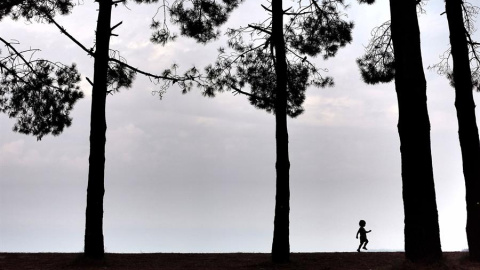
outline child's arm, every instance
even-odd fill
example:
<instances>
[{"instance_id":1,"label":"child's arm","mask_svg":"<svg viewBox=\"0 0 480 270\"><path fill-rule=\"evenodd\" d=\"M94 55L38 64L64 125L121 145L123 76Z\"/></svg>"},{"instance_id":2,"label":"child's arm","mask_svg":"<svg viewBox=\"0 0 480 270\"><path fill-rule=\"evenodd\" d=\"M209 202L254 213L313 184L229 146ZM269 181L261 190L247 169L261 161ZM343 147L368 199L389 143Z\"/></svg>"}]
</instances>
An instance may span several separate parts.
<instances>
[{"instance_id":1,"label":"child's arm","mask_svg":"<svg viewBox=\"0 0 480 270\"><path fill-rule=\"evenodd\" d=\"M356 237L358 240L358 235L360 232L360 228L357 232Z\"/></svg>"},{"instance_id":2,"label":"child's arm","mask_svg":"<svg viewBox=\"0 0 480 270\"><path fill-rule=\"evenodd\" d=\"M372 231L370 230L368 231L366 231L366 233L370 233Z\"/></svg>"}]
</instances>

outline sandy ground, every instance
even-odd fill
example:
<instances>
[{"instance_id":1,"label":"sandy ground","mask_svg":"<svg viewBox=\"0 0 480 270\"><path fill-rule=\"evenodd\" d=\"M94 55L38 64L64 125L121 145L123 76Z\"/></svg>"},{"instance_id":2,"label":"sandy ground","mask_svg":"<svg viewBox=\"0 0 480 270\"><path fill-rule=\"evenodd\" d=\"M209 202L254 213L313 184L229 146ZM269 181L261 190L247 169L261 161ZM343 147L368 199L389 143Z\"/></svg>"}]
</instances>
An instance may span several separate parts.
<instances>
[{"instance_id":1,"label":"sandy ground","mask_svg":"<svg viewBox=\"0 0 480 270\"><path fill-rule=\"evenodd\" d=\"M466 253L458 252L444 253L443 262L432 265L414 264L404 261L404 253L393 252L389 253L364 252L360 253L295 253L291 255L291 262L287 264L271 264L269 254L249 253L211 254L168 254L164 253L146 254L107 254L103 261L91 261L83 259L82 255L77 253L0 253L0 270L16 270L33 269L37 270L60 269L66 270L73 269L152 270L207 269L211 270L230 269L293 269L297 270L308 269L324 270L329 269L417 269L457 269L480 270L480 263L475 263L468 261Z\"/></svg>"}]
</instances>

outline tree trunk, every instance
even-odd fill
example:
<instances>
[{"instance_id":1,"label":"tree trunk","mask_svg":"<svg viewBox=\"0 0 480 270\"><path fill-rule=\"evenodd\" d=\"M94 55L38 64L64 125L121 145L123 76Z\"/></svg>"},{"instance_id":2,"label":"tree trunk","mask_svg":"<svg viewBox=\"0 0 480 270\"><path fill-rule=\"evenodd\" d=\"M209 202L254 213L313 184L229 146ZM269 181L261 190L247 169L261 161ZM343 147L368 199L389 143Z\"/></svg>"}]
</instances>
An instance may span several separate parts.
<instances>
[{"instance_id":1,"label":"tree trunk","mask_svg":"<svg viewBox=\"0 0 480 270\"><path fill-rule=\"evenodd\" d=\"M112 0L100 0L96 34L96 45L94 69L94 81L92 93L91 127L90 134L90 149L86 216L85 239L85 256L96 259L103 258L104 254L103 225L104 176L106 132L106 125L105 110L107 90L107 77L109 53L109 47L111 31L110 27L112 4Z\"/></svg>"},{"instance_id":2,"label":"tree trunk","mask_svg":"<svg viewBox=\"0 0 480 270\"><path fill-rule=\"evenodd\" d=\"M399 114L398 129L401 147L403 194L405 221L405 251L407 259L415 262L420 261L435 261L440 259L442 255L439 234L438 216L436 202L432 164L430 138L430 123L427 109L426 84L422 61L420 45L420 34L416 10L416 0L390 0L391 22L391 29L395 58L395 83L398 101Z\"/></svg>"},{"instance_id":3,"label":"tree trunk","mask_svg":"<svg viewBox=\"0 0 480 270\"><path fill-rule=\"evenodd\" d=\"M277 91L276 95L275 106L276 132L276 152L277 156L276 165L276 193L273 242L272 247L272 260L277 263L288 262L290 257L289 234L289 213L290 209L289 202L290 198L289 181L289 172L290 166L288 150L287 110L287 70L285 44L283 33L283 17L282 0L272 0L272 40L275 50L275 66Z\"/></svg>"},{"instance_id":4,"label":"tree trunk","mask_svg":"<svg viewBox=\"0 0 480 270\"><path fill-rule=\"evenodd\" d=\"M455 90L456 96L455 105L457 112L459 131L459 137L462 154L463 163L463 167L466 189L467 221L466 229L470 258L473 260L480 261L480 146L478 129L476 124L475 107L472 90L473 90L466 33L463 19L462 0L446 0L446 11L449 27L450 34L451 52L453 60L453 70Z\"/></svg>"}]
</instances>

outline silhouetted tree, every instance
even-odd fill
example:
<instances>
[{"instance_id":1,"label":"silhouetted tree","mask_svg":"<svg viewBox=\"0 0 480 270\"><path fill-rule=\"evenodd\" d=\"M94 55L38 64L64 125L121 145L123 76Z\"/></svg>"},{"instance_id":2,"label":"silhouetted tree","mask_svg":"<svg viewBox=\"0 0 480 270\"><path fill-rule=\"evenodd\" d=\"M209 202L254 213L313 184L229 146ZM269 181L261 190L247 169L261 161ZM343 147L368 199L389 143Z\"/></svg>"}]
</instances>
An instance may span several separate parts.
<instances>
[{"instance_id":1,"label":"silhouetted tree","mask_svg":"<svg viewBox=\"0 0 480 270\"><path fill-rule=\"evenodd\" d=\"M405 251L407 259L412 261L437 260L442 256L439 234L438 215L436 203L431 153L430 132L430 125L427 107L426 88L426 82L423 68L420 44L420 34L417 16L417 5L421 1L413 0L390 0L391 23L377 28L364 56L357 61L365 82L371 84L390 81L394 78L398 102L399 114L398 129L401 145L403 196L405 219ZM375 2L360 0L359 2Z\"/></svg>"},{"instance_id":2,"label":"silhouetted tree","mask_svg":"<svg viewBox=\"0 0 480 270\"><path fill-rule=\"evenodd\" d=\"M176 75L175 68L165 70L161 75L155 75L130 66L118 54L110 51L110 38L114 35L112 31L118 27L121 23L111 26L112 7L127 1L125 0L98 0L99 7L94 49L89 49L77 40L73 36L54 20L53 16L55 11L65 14L73 7L71 0L44 0L40 1L26 0L7 0L1 7L3 11L2 16L10 15L14 19L24 17L29 20L33 18L53 24L90 56L94 57L94 76L93 80L91 121L90 138L90 149L87 198L84 255L96 259L104 257L103 225L104 169L105 164L106 122L105 111L106 97L109 92L116 91L123 87L130 87L137 73L144 75L157 82L164 81L159 92L160 96L170 85L175 83L179 85L183 92L189 91L200 75L194 67L186 71L182 76ZM192 0L177 0L170 5L164 0L162 7L168 10L173 22L181 25L182 34L193 37L200 42L205 42L219 35L214 29L225 21L228 14L237 4L241 0L222 0L226 7L213 0L196 1ZM157 29L153 36L152 41L160 41L167 36L158 21L154 21L152 27ZM133 0L137 3L150 3L159 2L158 0ZM183 6L187 2L191 2L192 5Z\"/></svg>"},{"instance_id":3,"label":"silhouetted tree","mask_svg":"<svg viewBox=\"0 0 480 270\"><path fill-rule=\"evenodd\" d=\"M335 55L339 49L351 41L351 31L354 23L343 21L344 14L339 10L345 6L342 0L304 1L294 1L296 5L283 10L282 0L273 0L270 7L262 6L271 16L263 22L236 29L228 29L229 40L227 45L232 49L232 53L226 53L225 49L221 48L219 57L215 64L206 67L207 79L203 86L205 95L214 96L216 92L231 91L247 95L251 104L258 108L275 113L276 129L276 191L274 229L272 248L272 261L277 262L288 262L290 254L289 237L289 214L290 208L289 171L290 167L288 143L287 115L295 117L303 112L302 104L305 99L305 89L311 85L322 87L334 85L331 77L322 77L319 71L307 58L321 54L326 59ZM250 91L243 89L247 83L250 87ZM250 37L250 42L245 42L244 37ZM289 19L284 23L284 16Z\"/></svg>"},{"instance_id":4,"label":"silhouetted tree","mask_svg":"<svg viewBox=\"0 0 480 270\"><path fill-rule=\"evenodd\" d=\"M466 188L467 222L466 229L470 258L474 260L480 261L480 155L480 146L479 137L475 114L475 105L472 92L473 85L469 59L469 43L472 49L470 51L474 58L477 62L475 87L480 88L478 64L480 61L479 56L476 50L479 44L474 44L471 39L469 33L473 26L470 22L464 23L462 8L466 8L463 0L446 0L446 12L449 25L450 35L451 50L453 62L453 80L456 92L456 97L455 106L457 110L457 114L459 129L459 138L462 152L463 166Z\"/></svg>"},{"instance_id":5,"label":"silhouetted tree","mask_svg":"<svg viewBox=\"0 0 480 270\"><path fill-rule=\"evenodd\" d=\"M475 30L473 23L474 17L478 12L480 8L474 6L469 3L462 0L446 0L446 13L449 26L451 48L443 55L440 63L433 66L440 74L445 75L449 78L456 94L455 105L457 111L457 115L459 131L459 139L461 148L466 191L467 219L466 229L470 258L473 260L480 261L480 158L480 144L475 112L475 105L472 92L473 88L480 90L480 52L479 50L480 44L473 41L471 35ZM453 69L452 69L448 60L452 59Z\"/></svg>"},{"instance_id":6,"label":"silhouetted tree","mask_svg":"<svg viewBox=\"0 0 480 270\"><path fill-rule=\"evenodd\" d=\"M5 53L0 52L0 111L7 114L11 118L15 118L16 122L13 128L14 131L35 136L39 139L48 134L59 135L66 127L70 126L72 120L69 114L75 104L83 95L78 86L80 77L75 64L69 66L56 62L34 58L39 49L17 50L18 41L8 41L0 36L0 41L6 48ZM10 13L13 6L12 1L2 1L0 5L0 20ZM52 6L51 8L65 14L69 13L69 5L65 6Z\"/></svg>"}]
</instances>

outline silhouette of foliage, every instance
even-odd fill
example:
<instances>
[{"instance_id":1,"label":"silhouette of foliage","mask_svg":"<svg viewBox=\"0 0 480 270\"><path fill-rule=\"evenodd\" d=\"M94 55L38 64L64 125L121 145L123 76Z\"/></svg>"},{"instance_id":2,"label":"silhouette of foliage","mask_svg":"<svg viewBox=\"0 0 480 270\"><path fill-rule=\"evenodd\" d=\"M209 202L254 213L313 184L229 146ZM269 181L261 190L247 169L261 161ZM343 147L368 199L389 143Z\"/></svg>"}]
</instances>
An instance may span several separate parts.
<instances>
[{"instance_id":1,"label":"silhouette of foliage","mask_svg":"<svg viewBox=\"0 0 480 270\"><path fill-rule=\"evenodd\" d=\"M358 0L359 3L364 4L362 3L371 4L375 3L375 0Z\"/></svg>"},{"instance_id":2,"label":"silhouette of foliage","mask_svg":"<svg viewBox=\"0 0 480 270\"><path fill-rule=\"evenodd\" d=\"M361 4L370 4L368 5L374 4L376 0L356 0ZM417 6L421 6L425 5L427 0L416 0L416 2Z\"/></svg>"},{"instance_id":3,"label":"silhouette of foliage","mask_svg":"<svg viewBox=\"0 0 480 270\"><path fill-rule=\"evenodd\" d=\"M31 20L33 19L40 20L43 18L44 14L48 14L53 17L57 11L60 15L65 15L69 14L74 6L74 3L70 0L44 0L40 1L30 0L2 0L0 3L0 20L8 16L15 20L17 20L21 17L27 20Z\"/></svg>"},{"instance_id":4,"label":"silhouette of foliage","mask_svg":"<svg viewBox=\"0 0 480 270\"><path fill-rule=\"evenodd\" d=\"M372 37L369 42L369 43L365 49L365 54L356 60L360 70L363 81L368 84L387 83L392 81L395 76L394 53L393 45L391 35L391 21L387 21L379 26L374 28L371 33ZM425 13L423 7L426 3L425 1L417 0L417 12L421 13ZM359 3L364 4L371 4L375 3L375 0L358 0Z\"/></svg>"},{"instance_id":5,"label":"silhouette of foliage","mask_svg":"<svg viewBox=\"0 0 480 270\"><path fill-rule=\"evenodd\" d=\"M296 117L304 111L302 105L305 99L305 90L312 85L318 87L333 86L333 78L324 76L319 72L328 70L318 68L307 58L321 55L325 59L334 56L340 47L344 46L352 40L351 36L352 22L343 21L344 14L340 11L347 6L340 0L325 0L320 2L314 1L296 1L296 8L292 7L283 14L289 18L284 28L284 32L287 54L287 114L291 117ZM229 37L228 47L232 50L228 52L223 48L219 48L219 57L215 63L206 67L206 80L204 84L204 95L213 96L218 92L231 91L247 95L251 104L256 107L270 112L275 113L274 105L276 84L275 65L275 53L272 40L271 17L262 22L235 29L230 29L226 32ZM267 12L271 12L270 7L262 6ZM250 91L244 90L248 83Z\"/></svg>"},{"instance_id":6,"label":"silhouette of foliage","mask_svg":"<svg viewBox=\"0 0 480 270\"><path fill-rule=\"evenodd\" d=\"M242 0L223 0L219 1L211 0L175 0L170 4L164 0L157 13L158 16L160 14L161 19L156 19L156 15L152 21L151 28L155 30L151 38L152 42L164 45L169 41L173 41L178 35L170 31L167 21L167 17L170 17L170 22L180 26L181 35L191 37L201 43L205 43L211 40L218 38L220 34L218 27L226 22L231 11L235 9Z\"/></svg>"},{"instance_id":7,"label":"silhouette of foliage","mask_svg":"<svg viewBox=\"0 0 480 270\"><path fill-rule=\"evenodd\" d=\"M480 43L474 41L472 36L477 30L475 26L476 18L480 11L479 7L475 6L468 2L462 0L462 7L464 19L464 25L468 46L468 51L470 62L471 74L473 87L476 91L480 92ZM440 62L436 64L429 66L428 69L432 70L436 70L439 75L446 76L449 81L451 86L455 87L453 72L451 54L451 47L440 56Z\"/></svg>"},{"instance_id":8,"label":"silhouette of foliage","mask_svg":"<svg viewBox=\"0 0 480 270\"><path fill-rule=\"evenodd\" d=\"M176 65L158 74L153 74L127 64L126 59L122 58L119 52L110 48L110 38L117 35L111 32L123 23L121 22L111 27L112 8L120 3L126 4L127 0L106 0L98 1L98 15L94 46L88 48L80 42L54 19L55 13L68 14L74 4L69 0L44 0L40 1L24 0L10 0L2 2L0 20L8 15L15 19L22 17L29 21L33 19L40 22L46 22L55 26L74 43L80 47L86 54L94 58L94 80L87 79L92 85L92 110L90 136L90 150L88 179L84 253L88 258L104 258L103 219L103 204L105 164L106 124L105 110L107 93L118 92L122 87L126 88L130 87L136 75L140 74L149 78L153 83L162 85L156 93L161 97L168 87L174 84L178 85L184 93L188 92L200 78L198 70L194 67L185 71L183 75L178 75ZM164 10L170 10L172 21L181 25L182 34L192 37L203 43L219 35L215 28L226 21L228 13L242 0L222 0L223 5L219 5L219 1L204 0L194 1L179 0L170 5L167 1L163 1ZM135 0L136 3L155 3L159 0ZM161 34L161 28L158 40L169 39L169 33ZM153 28L162 26L154 22ZM183 5L184 1L193 5ZM59 73L62 79L66 76ZM151 40L155 41L155 34Z\"/></svg>"},{"instance_id":9,"label":"silhouette of foliage","mask_svg":"<svg viewBox=\"0 0 480 270\"><path fill-rule=\"evenodd\" d=\"M342 1L310 1L310 6L302 6L302 2L299 2L299 10L296 12L292 12L292 16L285 32L285 37L287 45L293 49L298 51L299 54L306 55L313 57L319 54L323 55L324 59L335 56L339 48L344 46L352 41L351 32L354 23L345 21L341 17L345 14L339 13L340 6L346 7ZM311 12L308 14L302 14L302 12Z\"/></svg>"},{"instance_id":10,"label":"silhouette of foliage","mask_svg":"<svg viewBox=\"0 0 480 270\"><path fill-rule=\"evenodd\" d=\"M112 90L110 91L115 91L115 92L119 91L119 89L123 87L126 88L130 88L135 77L136 73L125 66L117 63L109 64L109 68L107 74L107 84Z\"/></svg>"},{"instance_id":11,"label":"silhouette of foliage","mask_svg":"<svg viewBox=\"0 0 480 270\"><path fill-rule=\"evenodd\" d=\"M194 82L200 78L200 74L195 67L188 69L182 74L177 74L177 70L178 66L174 65L170 68L165 70L159 74L155 74L144 71L127 64L127 60L120 56L119 52L114 50L110 50L108 77L107 81L110 93L117 92L122 88L130 88L135 78L138 73L147 77L154 83L159 85L159 89L154 92L161 98L168 88L176 83L181 89L183 93L190 91L194 85ZM16 20L21 17L29 21L34 20L54 24L64 34L85 51L90 56L95 57L94 48L89 49L77 40L60 25L54 19L55 14L68 15L75 5L71 0L44 0L40 1L26 0L8 0L0 4L0 20L7 16ZM181 5L183 2L192 2L185 0L177 0L170 6L174 7L180 5L175 9L179 11L172 15L172 22L180 24L188 23L196 18L205 24L209 24L210 17L200 16L184 17L180 18L175 14L185 12L193 12L194 9L199 15L203 12L197 8L205 6L199 2L207 2L220 7L222 12L231 12L238 4L241 0L224 0L224 6L221 6L210 0L196 1L193 7ZM214 31L214 27L207 30L203 29L198 29L198 36L191 36L198 40L201 35L203 44L208 41L208 36L218 36L218 30L216 35L210 34L205 34L201 31ZM217 23L211 26L216 27L225 22L228 14L220 13L216 15L224 18L223 22L217 18ZM147 3L147 4L159 2L159 0L132 0L137 3ZM162 8L171 9L167 2L163 1L164 5ZM111 1L114 5L127 2L125 1ZM193 35L195 31L192 28L189 33ZM112 28L112 30L122 24L120 23ZM176 15L176 20L173 20Z\"/></svg>"},{"instance_id":12,"label":"silhouette of foliage","mask_svg":"<svg viewBox=\"0 0 480 270\"><path fill-rule=\"evenodd\" d=\"M59 135L65 127L70 126L72 120L69 114L77 100L83 97L83 93L79 89L80 76L75 65L67 66L60 63L55 63L42 59L33 59L34 53L38 51L31 49L18 52L12 44L0 38L7 48L7 53L3 55L0 50L0 111L7 114L11 118L17 118L13 130L21 133L34 135L39 140L47 134Z\"/></svg>"},{"instance_id":13,"label":"silhouette of foliage","mask_svg":"<svg viewBox=\"0 0 480 270\"><path fill-rule=\"evenodd\" d=\"M365 50L365 54L360 58L356 60L360 70L363 81L368 84L387 83L393 80L395 75L394 58L394 53L390 29L390 20L377 27L372 30L372 37Z\"/></svg>"}]
</instances>

